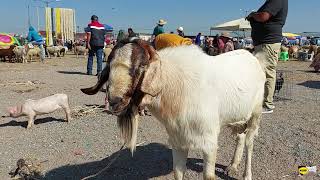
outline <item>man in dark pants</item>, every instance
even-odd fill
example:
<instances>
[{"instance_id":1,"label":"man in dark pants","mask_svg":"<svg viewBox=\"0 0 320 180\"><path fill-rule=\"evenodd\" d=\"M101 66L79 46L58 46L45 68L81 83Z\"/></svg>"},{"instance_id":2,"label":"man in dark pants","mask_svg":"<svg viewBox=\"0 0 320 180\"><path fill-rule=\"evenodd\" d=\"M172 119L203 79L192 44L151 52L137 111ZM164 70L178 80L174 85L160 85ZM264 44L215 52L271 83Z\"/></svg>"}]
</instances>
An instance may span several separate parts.
<instances>
[{"instance_id":1,"label":"man in dark pants","mask_svg":"<svg viewBox=\"0 0 320 180\"><path fill-rule=\"evenodd\" d=\"M252 29L251 35L253 40L254 48L254 54L258 59L264 63L264 68L266 75L265 91L265 95L263 105L263 113L272 113L275 107L273 103L273 97L275 88L276 80L276 69L278 58L278 54L280 50L282 37L282 29L285 24L287 16L288 8L288 0L266 0L266 2L261 6L257 12L253 12L245 18L250 21Z\"/></svg>"},{"instance_id":2,"label":"man in dark pants","mask_svg":"<svg viewBox=\"0 0 320 180\"><path fill-rule=\"evenodd\" d=\"M89 50L89 53L87 67L87 73L88 75L92 75L93 58L95 54L97 57L97 75L101 73L102 69L103 51L105 38L105 34L106 32L104 26L98 22L98 18L96 15L92 15L91 20L91 22L86 29L87 36L87 40L86 45Z\"/></svg>"}]
</instances>

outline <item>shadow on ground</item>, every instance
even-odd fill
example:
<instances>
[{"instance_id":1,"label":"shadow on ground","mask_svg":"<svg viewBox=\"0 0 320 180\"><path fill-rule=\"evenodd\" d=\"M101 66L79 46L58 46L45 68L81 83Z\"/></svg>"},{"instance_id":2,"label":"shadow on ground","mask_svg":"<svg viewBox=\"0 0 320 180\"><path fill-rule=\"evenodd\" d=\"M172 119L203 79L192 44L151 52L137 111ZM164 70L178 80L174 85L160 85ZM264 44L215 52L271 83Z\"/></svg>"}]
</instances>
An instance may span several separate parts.
<instances>
[{"instance_id":1,"label":"shadow on ground","mask_svg":"<svg viewBox=\"0 0 320 180\"><path fill-rule=\"evenodd\" d=\"M26 128L27 126L28 121L27 120L25 121L19 121L19 122L15 120L10 120L12 121L2 124L0 124L0 128L5 127L16 127L18 126ZM35 125L47 123L52 122L66 122L66 121L62 119L58 119L51 117L44 117L46 118L36 119L35 119L34 123Z\"/></svg>"},{"instance_id":2,"label":"shadow on ground","mask_svg":"<svg viewBox=\"0 0 320 180\"><path fill-rule=\"evenodd\" d=\"M306 81L302 83L297 84L299 85L314 89L320 89L320 81Z\"/></svg>"},{"instance_id":3,"label":"shadow on ground","mask_svg":"<svg viewBox=\"0 0 320 180\"><path fill-rule=\"evenodd\" d=\"M58 73L67 74L71 74L72 75L77 74L82 75L86 75L86 73L77 71L57 71Z\"/></svg>"},{"instance_id":4,"label":"shadow on ground","mask_svg":"<svg viewBox=\"0 0 320 180\"><path fill-rule=\"evenodd\" d=\"M106 180L104 179L113 180L127 179L134 180L145 180L156 177L164 176L170 174L172 171L172 158L171 149L169 149L165 146L161 144L156 143L152 143L144 146L138 146L132 158L131 153L128 149L120 151L120 155L109 168L102 173L96 177L90 179L101 180ZM110 161L116 157L118 152L116 152L108 157L100 161L91 162L83 164L69 165L63 166L52 170L47 172L44 179L52 180L59 179L59 180L66 179L78 180L80 179L96 173L107 166ZM187 167L193 171L199 172L199 173L203 171L202 163L203 163L202 159L189 158L187 163ZM216 167L221 170L216 172L217 176L223 179L234 179L227 176L222 171L227 167L217 164Z\"/></svg>"},{"instance_id":5,"label":"shadow on ground","mask_svg":"<svg viewBox=\"0 0 320 180\"><path fill-rule=\"evenodd\" d=\"M314 74L320 74L320 72L318 72L314 70L298 70L296 71L302 72Z\"/></svg>"}]
</instances>

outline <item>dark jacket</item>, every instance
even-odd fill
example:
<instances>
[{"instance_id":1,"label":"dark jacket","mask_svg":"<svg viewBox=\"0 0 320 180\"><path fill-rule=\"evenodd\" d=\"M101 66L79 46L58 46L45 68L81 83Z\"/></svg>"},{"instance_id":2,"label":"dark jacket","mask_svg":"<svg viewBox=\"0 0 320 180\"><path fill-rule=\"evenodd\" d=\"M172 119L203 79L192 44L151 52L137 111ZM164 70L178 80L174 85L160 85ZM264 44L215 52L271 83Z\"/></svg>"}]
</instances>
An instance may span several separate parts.
<instances>
[{"instance_id":1,"label":"dark jacket","mask_svg":"<svg viewBox=\"0 0 320 180\"><path fill-rule=\"evenodd\" d=\"M101 24L97 21L92 21L88 26L85 31L88 33L91 33L90 46L104 46L105 38L106 31L105 30L104 25Z\"/></svg>"}]
</instances>

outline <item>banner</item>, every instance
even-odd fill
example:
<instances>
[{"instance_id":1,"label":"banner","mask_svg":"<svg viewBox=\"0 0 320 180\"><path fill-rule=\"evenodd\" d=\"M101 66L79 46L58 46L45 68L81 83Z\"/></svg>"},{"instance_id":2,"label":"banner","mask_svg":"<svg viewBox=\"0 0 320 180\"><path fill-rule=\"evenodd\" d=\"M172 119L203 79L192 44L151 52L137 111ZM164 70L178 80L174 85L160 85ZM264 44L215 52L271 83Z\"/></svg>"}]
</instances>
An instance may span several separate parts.
<instances>
[{"instance_id":1,"label":"banner","mask_svg":"<svg viewBox=\"0 0 320 180\"><path fill-rule=\"evenodd\" d=\"M63 43L64 42L68 40L72 40L74 41L76 30L75 10L71 9L63 8L55 8L54 10L56 13L55 23L56 25L56 32L57 38L62 39Z\"/></svg>"},{"instance_id":2,"label":"banner","mask_svg":"<svg viewBox=\"0 0 320 180\"><path fill-rule=\"evenodd\" d=\"M60 34L61 32L61 19L60 8L56 8L55 11L56 13L55 18L56 16L55 22L56 20L56 34Z\"/></svg>"},{"instance_id":3,"label":"banner","mask_svg":"<svg viewBox=\"0 0 320 180\"><path fill-rule=\"evenodd\" d=\"M45 9L46 25L46 45L48 46L53 45L52 32L52 17L51 8L46 7Z\"/></svg>"}]
</instances>

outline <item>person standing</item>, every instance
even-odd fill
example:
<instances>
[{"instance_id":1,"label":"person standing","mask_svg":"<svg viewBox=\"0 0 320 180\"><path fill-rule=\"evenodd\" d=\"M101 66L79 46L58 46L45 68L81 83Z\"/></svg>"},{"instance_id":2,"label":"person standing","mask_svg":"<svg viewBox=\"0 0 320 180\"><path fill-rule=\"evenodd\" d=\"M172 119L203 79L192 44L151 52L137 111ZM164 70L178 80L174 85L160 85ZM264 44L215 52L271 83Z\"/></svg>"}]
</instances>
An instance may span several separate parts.
<instances>
[{"instance_id":1,"label":"person standing","mask_svg":"<svg viewBox=\"0 0 320 180\"><path fill-rule=\"evenodd\" d=\"M34 28L35 27L30 26L29 29L27 40L34 45L38 45L40 49L40 59L42 62L43 64L45 57L45 50L43 44L44 44L44 40L43 39L39 34Z\"/></svg>"},{"instance_id":2,"label":"person standing","mask_svg":"<svg viewBox=\"0 0 320 180\"><path fill-rule=\"evenodd\" d=\"M156 27L154 28L152 36L153 34L154 38L160 34L165 33L164 26L167 22L165 20L161 19L158 21L158 22Z\"/></svg>"},{"instance_id":3,"label":"person standing","mask_svg":"<svg viewBox=\"0 0 320 180\"><path fill-rule=\"evenodd\" d=\"M129 39L131 37L138 37L138 35L134 32L132 28L128 28L128 35Z\"/></svg>"},{"instance_id":4,"label":"person standing","mask_svg":"<svg viewBox=\"0 0 320 180\"><path fill-rule=\"evenodd\" d=\"M288 10L288 0L266 0L264 4L260 7L258 11L250 13L246 18L250 22L252 29L251 35L253 40L254 50L254 54L260 61L264 62L264 67L266 75L265 92L264 100L263 105L263 113L272 113L275 107L273 101L273 97L275 88L276 80L276 69L278 58L278 54L280 50L282 37L282 29L285 24L287 16Z\"/></svg>"},{"instance_id":5,"label":"person standing","mask_svg":"<svg viewBox=\"0 0 320 180\"><path fill-rule=\"evenodd\" d=\"M105 37L106 32L104 26L105 25L100 24L96 15L92 15L91 20L91 22L86 29L87 38L86 45L86 46L89 50L88 60L87 67L87 75L92 75L93 59L94 55L96 55L97 59L97 75L101 74L102 68L102 60Z\"/></svg>"},{"instance_id":6,"label":"person standing","mask_svg":"<svg viewBox=\"0 0 320 180\"><path fill-rule=\"evenodd\" d=\"M197 35L195 40L195 44L199 46L201 45L201 33L197 33L199 34Z\"/></svg>"},{"instance_id":7,"label":"person standing","mask_svg":"<svg viewBox=\"0 0 320 180\"><path fill-rule=\"evenodd\" d=\"M184 31L183 27L179 27L177 30L178 35L182 37L186 36L184 35Z\"/></svg>"},{"instance_id":8,"label":"person standing","mask_svg":"<svg viewBox=\"0 0 320 180\"><path fill-rule=\"evenodd\" d=\"M127 38L125 34L125 31L121 29L122 30L119 30L117 37L117 42L121 42L120 41Z\"/></svg>"}]
</instances>

